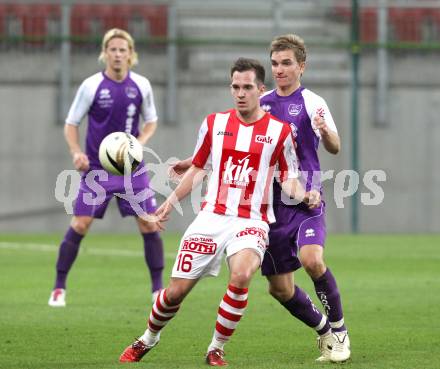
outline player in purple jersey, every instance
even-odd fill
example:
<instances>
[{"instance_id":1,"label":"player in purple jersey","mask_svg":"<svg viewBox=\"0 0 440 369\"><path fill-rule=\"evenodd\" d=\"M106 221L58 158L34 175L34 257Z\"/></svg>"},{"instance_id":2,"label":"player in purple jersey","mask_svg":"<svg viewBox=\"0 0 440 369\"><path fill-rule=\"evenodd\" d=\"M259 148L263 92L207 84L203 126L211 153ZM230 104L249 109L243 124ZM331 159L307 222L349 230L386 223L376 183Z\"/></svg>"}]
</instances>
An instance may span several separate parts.
<instances>
[{"instance_id":1,"label":"player in purple jersey","mask_svg":"<svg viewBox=\"0 0 440 369\"><path fill-rule=\"evenodd\" d=\"M55 285L48 302L51 307L65 307L66 283L67 276L77 256L81 241L88 231L94 219L103 217L110 200L117 195L117 203L122 216L135 216L138 226L143 238L145 260L151 274L153 299L162 288L162 272L164 265L163 246L156 223L146 221L146 215L156 212L156 205L153 191L149 190L149 180L142 162L129 179L104 172L100 164L98 154L100 144L104 137L113 132L122 131L133 134L143 146L153 135L157 126L157 117L151 85L147 79L131 71L131 67L137 64L137 55L132 37L125 31L116 28L108 31L104 36L102 43L102 50L99 58L105 65L105 70L86 79L79 88L68 114L64 131L75 168L82 173L80 187L74 207L74 214L70 226L60 246L56 268L56 276ZM79 125L86 113L88 117L85 153L79 143ZM97 189L105 190L104 196L97 196ZM143 125L140 131L138 126L141 118ZM131 185L126 189L128 181Z\"/></svg>"},{"instance_id":2,"label":"player in purple jersey","mask_svg":"<svg viewBox=\"0 0 440 369\"><path fill-rule=\"evenodd\" d=\"M294 283L293 272L302 265L313 281L317 295L321 302L329 319L332 333L318 337L318 345L321 351L321 357L317 360L339 362L347 360L350 356L350 344L344 320L340 295L334 276L324 262L323 253L326 234L325 217L325 202L318 209L310 209L302 204L294 205L289 204L289 199L283 198L279 184L274 182L274 210L277 222L270 226L269 245L262 267L262 273L268 278L270 294L276 299L293 315L304 322L295 302L298 293L303 293ZM316 189L323 193L320 178L320 165L317 151L320 140L328 152L336 155L340 149L340 140L332 116L324 99L307 89L301 86L301 77L305 71L306 53L304 41L296 35L286 35L277 37L272 41L270 53L273 77L277 88L266 93L261 99L261 106L279 119L290 124L297 143L296 149L301 173L306 185L306 190Z\"/></svg>"}]
</instances>

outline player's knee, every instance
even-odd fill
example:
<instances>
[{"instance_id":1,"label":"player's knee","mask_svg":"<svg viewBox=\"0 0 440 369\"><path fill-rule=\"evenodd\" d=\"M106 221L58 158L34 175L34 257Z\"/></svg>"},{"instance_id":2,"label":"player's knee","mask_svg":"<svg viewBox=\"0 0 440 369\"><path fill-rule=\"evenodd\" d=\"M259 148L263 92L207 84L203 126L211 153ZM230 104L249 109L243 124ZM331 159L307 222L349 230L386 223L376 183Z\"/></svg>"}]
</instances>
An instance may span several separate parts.
<instances>
[{"instance_id":1,"label":"player's knee","mask_svg":"<svg viewBox=\"0 0 440 369\"><path fill-rule=\"evenodd\" d=\"M235 271L231 272L230 281L231 284L236 287L241 288L246 288L249 286L253 273L249 270L241 270L239 271Z\"/></svg>"},{"instance_id":2,"label":"player's knee","mask_svg":"<svg viewBox=\"0 0 440 369\"><path fill-rule=\"evenodd\" d=\"M177 305L181 303L185 297L187 293L181 286L177 285L170 285L166 290L166 297L171 306Z\"/></svg>"},{"instance_id":3,"label":"player's knee","mask_svg":"<svg viewBox=\"0 0 440 369\"><path fill-rule=\"evenodd\" d=\"M75 231L76 232L82 235L85 235L88 231L92 222L92 218L89 219L87 218L74 217L71 222L71 226Z\"/></svg>"},{"instance_id":4,"label":"player's knee","mask_svg":"<svg viewBox=\"0 0 440 369\"><path fill-rule=\"evenodd\" d=\"M319 278L325 271L326 267L324 261L319 257L310 257L306 259L301 261L304 268L309 275L313 278Z\"/></svg>"},{"instance_id":5,"label":"player's knee","mask_svg":"<svg viewBox=\"0 0 440 369\"><path fill-rule=\"evenodd\" d=\"M290 289L283 288L278 286L270 285L269 286L269 292L271 296L280 302L284 302L287 301L293 296L294 292Z\"/></svg>"}]
</instances>

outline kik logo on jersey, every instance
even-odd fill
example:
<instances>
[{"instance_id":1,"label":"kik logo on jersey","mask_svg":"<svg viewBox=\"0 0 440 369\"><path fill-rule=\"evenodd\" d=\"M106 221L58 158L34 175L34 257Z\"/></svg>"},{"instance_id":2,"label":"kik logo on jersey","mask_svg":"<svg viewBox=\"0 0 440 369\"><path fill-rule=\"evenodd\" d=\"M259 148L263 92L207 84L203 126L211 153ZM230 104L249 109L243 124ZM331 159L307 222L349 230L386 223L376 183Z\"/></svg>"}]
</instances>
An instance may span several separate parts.
<instances>
[{"instance_id":1,"label":"kik logo on jersey","mask_svg":"<svg viewBox=\"0 0 440 369\"><path fill-rule=\"evenodd\" d=\"M223 184L230 185L238 187L244 187L248 186L252 179L252 176L256 167L257 167L258 159L257 155L250 153L243 152L232 150L225 150L222 155L223 171L222 176Z\"/></svg>"}]
</instances>

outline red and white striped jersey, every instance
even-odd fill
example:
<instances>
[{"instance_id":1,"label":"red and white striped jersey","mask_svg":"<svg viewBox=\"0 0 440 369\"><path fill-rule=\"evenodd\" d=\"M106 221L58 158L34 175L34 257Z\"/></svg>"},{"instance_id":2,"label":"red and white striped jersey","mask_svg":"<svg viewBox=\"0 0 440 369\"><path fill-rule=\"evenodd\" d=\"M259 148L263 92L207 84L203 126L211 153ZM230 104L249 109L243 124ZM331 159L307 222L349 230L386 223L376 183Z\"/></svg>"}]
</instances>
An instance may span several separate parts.
<instances>
[{"instance_id":1,"label":"red and white striped jersey","mask_svg":"<svg viewBox=\"0 0 440 369\"><path fill-rule=\"evenodd\" d=\"M212 114L206 117L201 126L192 162L196 167L213 170L201 210L222 214L261 220L271 223L275 221L272 206L272 184L276 174L282 182L287 178L298 178L298 168L293 138L289 125L279 120L267 113L259 120L251 124L242 122L236 115L236 111L233 109L226 112Z\"/></svg>"}]
</instances>

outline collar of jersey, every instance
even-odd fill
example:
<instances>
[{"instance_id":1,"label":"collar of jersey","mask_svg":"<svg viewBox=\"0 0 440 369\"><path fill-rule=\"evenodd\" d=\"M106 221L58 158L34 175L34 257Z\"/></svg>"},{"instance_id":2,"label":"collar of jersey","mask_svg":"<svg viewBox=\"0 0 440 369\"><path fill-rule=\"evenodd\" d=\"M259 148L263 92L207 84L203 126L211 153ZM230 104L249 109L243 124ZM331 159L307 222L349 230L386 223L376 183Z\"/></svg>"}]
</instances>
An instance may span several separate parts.
<instances>
[{"instance_id":1,"label":"collar of jersey","mask_svg":"<svg viewBox=\"0 0 440 369\"><path fill-rule=\"evenodd\" d=\"M122 80L121 81L117 81L112 79L104 73L106 72L104 71L102 71L102 74L104 78L105 79L112 82L116 84L122 84L129 79L130 75L130 70L129 70L126 77Z\"/></svg>"},{"instance_id":2,"label":"collar of jersey","mask_svg":"<svg viewBox=\"0 0 440 369\"><path fill-rule=\"evenodd\" d=\"M236 111L235 109L231 109L231 113L233 114L240 124L244 125L245 126L250 126L255 125L263 121L268 119L269 115L269 113L267 112L258 120L250 123L242 121L238 116Z\"/></svg>"}]
</instances>

